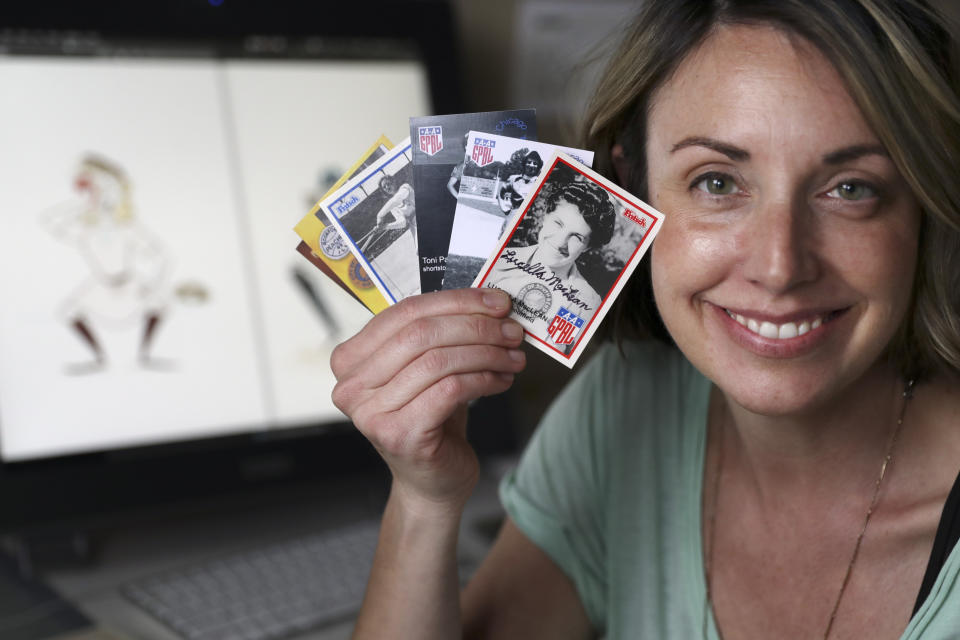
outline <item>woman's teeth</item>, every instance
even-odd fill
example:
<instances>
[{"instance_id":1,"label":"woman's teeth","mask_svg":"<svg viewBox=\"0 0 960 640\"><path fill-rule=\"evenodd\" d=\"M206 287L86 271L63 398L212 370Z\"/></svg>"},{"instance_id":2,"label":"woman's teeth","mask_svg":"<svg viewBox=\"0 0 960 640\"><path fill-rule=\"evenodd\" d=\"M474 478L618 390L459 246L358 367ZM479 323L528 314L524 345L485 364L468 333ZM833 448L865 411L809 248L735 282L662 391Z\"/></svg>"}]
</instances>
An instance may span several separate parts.
<instances>
[{"instance_id":1,"label":"woman's teeth","mask_svg":"<svg viewBox=\"0 0 960 640\"><path fill-rule=\"evenodd\" d=\"M788 339L801 336L821 326L825 320L823 316L818 316L814 318L797 323L789 322L778 325L767 321L760 321L737 314L725 309L726 313L737 322L751 331L766 338L777 339Z\"/></svg>"}]
</instances>

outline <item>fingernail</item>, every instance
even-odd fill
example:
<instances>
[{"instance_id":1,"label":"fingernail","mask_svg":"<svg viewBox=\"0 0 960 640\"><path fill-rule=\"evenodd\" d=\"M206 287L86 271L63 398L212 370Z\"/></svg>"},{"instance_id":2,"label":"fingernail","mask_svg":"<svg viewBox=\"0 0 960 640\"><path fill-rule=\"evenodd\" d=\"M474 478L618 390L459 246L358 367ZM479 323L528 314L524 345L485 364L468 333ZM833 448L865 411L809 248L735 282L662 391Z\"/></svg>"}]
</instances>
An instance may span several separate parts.
<instances>
[{"instance_id":1,"label":"fingernail","mask_svg":"<svg viewBox=\"0 0 960 640\"><path fill-rule=\"evenodd\" d=\"M502 309L510 307L510 298L505 292L498 290L491 290L483 294L483 303L494 309Z\"/></svg>"},{"instance_id":2,"label":"fingernail","mask_svg":"<svg viewBox=\"0 0 960 640\"><path fill-rule=\"evenodd\" d=\"M518 349L514 349L509 351L509 356L512 360L517 361L522 361L525 359L525 355L523 351Z\"/></svg>"},{"instance_id":3,"label":"fingernail","mask_svg":"<svg viewBox=\"0 0 960 640\"><path fill-rule=\"evenodd\" d=\"M523 330L520 325L512 321L509 321L502 323L502 332L504 337L510 340L520 340L523 336Z\"/></svg>"},{"instance_id":4,"label":"fingernail","mask_svg":"<svg viewBox=\"0 0 960 640\"><path fill-rule=\"evenodd\" d=\"M515 374L502 372L497 374L501 379L509 383L512 383L515 377L514 375Z\"/></svg>"}]
</instances>

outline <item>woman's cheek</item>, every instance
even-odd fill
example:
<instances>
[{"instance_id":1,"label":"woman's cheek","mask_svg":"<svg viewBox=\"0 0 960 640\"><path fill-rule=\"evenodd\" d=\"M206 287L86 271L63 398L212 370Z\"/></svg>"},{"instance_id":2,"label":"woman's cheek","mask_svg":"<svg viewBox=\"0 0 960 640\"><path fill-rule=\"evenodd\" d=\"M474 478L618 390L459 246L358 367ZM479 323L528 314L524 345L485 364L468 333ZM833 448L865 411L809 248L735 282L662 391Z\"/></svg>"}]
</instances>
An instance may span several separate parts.
<instances>
[{"instance_id":1,"label":"woman's cheek","mask_svg":"<svg viewBox=\"0 0 960 640\"><path fill-rule=\"evenodd\" d=\"M669 302L684 294L677 289L682 289L682 283L689 277L684 273L691 267L692 261L683 258L684 234L678 229L676 224L670 224L668 216L661 230L654 242L651 249L651 265L652 281L655 299L662 314L669 315Z\"/></svg>"},{"instance_id":2,"label":"woman's cheek","mask_svg":"<svg viewBox=\"0 0 960 640\"><path fill-rule=\"evenodd\" d=\"M738 244L735 231L724 225L689 225L678 215L671 216L667 215L662 229L653 243L652 252L652 268L655 287L672 283L685 289L701 290L709 286L725 271L723 264L734 262Z\"/></svg>"}]
</instances>

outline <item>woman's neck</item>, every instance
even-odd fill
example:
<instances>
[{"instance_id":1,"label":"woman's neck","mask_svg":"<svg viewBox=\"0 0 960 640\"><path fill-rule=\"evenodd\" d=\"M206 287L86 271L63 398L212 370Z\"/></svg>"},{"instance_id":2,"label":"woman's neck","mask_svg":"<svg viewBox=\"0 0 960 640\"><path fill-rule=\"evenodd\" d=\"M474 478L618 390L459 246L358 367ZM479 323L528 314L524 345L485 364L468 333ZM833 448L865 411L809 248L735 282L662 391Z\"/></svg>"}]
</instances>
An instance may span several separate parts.
<instances>
[{"instance_id":1,"label":"woman's neck","mask_svg":"<svg viewBox=\"0 0 960 640\"><path fill-rule=\"evenodd\" d=\"M752 413L727 396L715 415L726 426L713 432L721 434L726 458L738 469L748 486L754 486L761 500L780 500L797 491L816 490L827 499L841 488L870 483L874 481L904 401L902 394L904 382L891 367L884 364L874 367L830 402L798 415L768 416Z\"/></svg>"}]
</instances>

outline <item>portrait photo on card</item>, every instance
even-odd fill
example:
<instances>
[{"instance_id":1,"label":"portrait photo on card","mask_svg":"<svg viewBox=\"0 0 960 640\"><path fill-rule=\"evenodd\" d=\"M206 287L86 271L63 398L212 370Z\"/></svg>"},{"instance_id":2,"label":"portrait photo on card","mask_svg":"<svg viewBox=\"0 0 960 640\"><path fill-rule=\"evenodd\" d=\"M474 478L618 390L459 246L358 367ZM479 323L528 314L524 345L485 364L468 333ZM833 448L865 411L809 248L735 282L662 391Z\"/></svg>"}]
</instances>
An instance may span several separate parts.
<instances>
[{"instance_id":1,"label":"portrait photo on card","mask_svg":"<svg viewBox=\"0 0 960 640\"><path fill-rule=\"evenodd\" d=\"M442 288L449 289L468 287L475 279L506 229L512 228L521 210L523 202L531 192L544 168L545 161L558 149L587 166L592 164L594 152L479 132L471 131L468 135L467 151L461 176Z\"/></svg>"},{"instance_id":2,"label":"portrait photo on card","mask_svg":"<svg viewBox=\"0 0 960 640\"><path fill-rule=\"evenodd\" d=\"M421 217L418 228L421 283L423 292L441 290L455 211L465 159L465 150L470 130L535 141L537 136L535 113L533 109L514 109L501 111L411 117L409 121L413 156L414 187L418 195Z\"/></svg>"},{"instance_id":3,"label":"portrait photo on card","mask_svg":"<svg viewBox=\"0 0 960 640\"><path fill-rule=\"evenodd\" d=\"M520 217L483 268L473 286L498 288L508 292L513 300L512 316L526 329L528 342L571 367L660 226L661 214L581 165L559 154L551 159L548 169L535 186L534 196L525 204Z\"/></svg>"}]
</instances>

